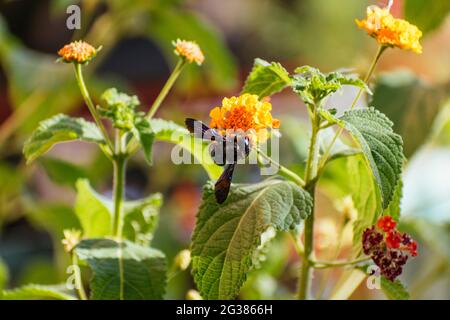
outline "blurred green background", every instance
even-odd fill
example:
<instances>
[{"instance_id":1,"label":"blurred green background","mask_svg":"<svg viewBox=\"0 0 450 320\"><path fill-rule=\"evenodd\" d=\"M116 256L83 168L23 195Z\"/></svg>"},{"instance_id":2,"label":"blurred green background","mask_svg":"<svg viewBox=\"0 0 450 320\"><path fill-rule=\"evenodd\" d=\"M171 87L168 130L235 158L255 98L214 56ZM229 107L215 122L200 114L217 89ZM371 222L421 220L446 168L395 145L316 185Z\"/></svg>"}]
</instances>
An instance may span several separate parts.
<instances>
[{"instance_id":1,"label":"blurred green background","mask_svg":"<svg viewBox=\"0 0 450 320\"><path fill-rule=\"evenodd\" d=\"M255 57L282 62L289 70L304 64L316 66L325 71L347 68L363 75L376 49L375 42L355 26L354 19L364 17L366 7L378 2L365 0L85 0L2 0L0 6L0 289L31 283L51 284L65 281L68 259L61 248L62 229L78 226L72 207L75 195L74 182L81 177L88 177L96 189L106 195L111 195L111 168L107 159L91 145L76 143L59 145L32 166L26 166L22 154L23 143L40 121L60 112L89 117L76 86L71 67L55 63L57 49L74 39L84 39L96 46L103 45L103 49L93 63L86 68L87 83L96 101L104 89L112 86L138 95L144 107L149 106L160 90L175 62L171 41L179 38L198 41L205 54L206 61L203 67L190 66L157 115L180 123L188 116L207 121L209 110L220 103L223 96L237 95ZM450 0L396 0L393 9L395 16L404 16L424 30L424 53L420 56L398 50L388 50L380 62L371 103L394 120L396 131L402 135L408 160L405 168L401 228L418 238L421 255L409 263L402 278L416 299L450 299L450 59ZM149 169L140 154L132 160L127 171L127 199L137 199L154 192L162 192L164 200L154 246L164 250L171 261L178 251L188 247L201 195L201 188L207 177L200 166L176 166L170 163L171 146L159 142L155 147L155 164ZM296 282L296 260L294 250L288 239L279 236L270 248L269 258L250 278L240 295L242 299L274 299L291 298ZM302 171L308 138L305 108L292 93L282 93L273 97L274 115L282 119L281 161L293 170ZM316 229L318 255L322 260L331 259L337 242L335 236L342 213L334 199L344 199L346 176L337 163L328 169L319 190L319 222ZM195 288L189 273L185 270L170 280L167 298L183 298L188 289ZM317 292L323 291L325 298L342 272L337 270L328 274L322 270L316 273ZM82 9L82 28L74 32L66 28L66 7L77 3ZM338 108L348 106L355 94L350 88L332 97L328 104ZM235 181L250 182L260 180L257 167L238 168ZM363 283L350 298L357 299L384 298L379 290L367 290ZM343 258L351 246L351 236L344 232Z\"/></svg>"}]
</instances>

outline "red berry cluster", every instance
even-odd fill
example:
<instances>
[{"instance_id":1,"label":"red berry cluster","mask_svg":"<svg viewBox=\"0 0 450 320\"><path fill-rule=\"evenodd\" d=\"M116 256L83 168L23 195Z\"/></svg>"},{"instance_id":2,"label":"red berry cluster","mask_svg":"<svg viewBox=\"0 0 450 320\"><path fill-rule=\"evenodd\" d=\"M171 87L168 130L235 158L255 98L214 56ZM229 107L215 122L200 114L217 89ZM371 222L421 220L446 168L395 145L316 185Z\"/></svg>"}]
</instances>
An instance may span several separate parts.
<instances>
[{"instance_id":1,"label":"red berry cluster","mask_svg":"<svg viewBox=\"0 0 450 320\"><path fill-rule=\"evenodd\" d=\"M408 259L408 254L414 257L417 256L417 244L407 233L402 233L396 229L396 223L391 216L384 216L379 219L376 226L369 227L364 231L362 239L363 245L363 250L366 255L370 256L375 263L380 269L383 276L392 281L393 281L402 273L403 265L405 265Z\"/></svg>"}]
</instances>

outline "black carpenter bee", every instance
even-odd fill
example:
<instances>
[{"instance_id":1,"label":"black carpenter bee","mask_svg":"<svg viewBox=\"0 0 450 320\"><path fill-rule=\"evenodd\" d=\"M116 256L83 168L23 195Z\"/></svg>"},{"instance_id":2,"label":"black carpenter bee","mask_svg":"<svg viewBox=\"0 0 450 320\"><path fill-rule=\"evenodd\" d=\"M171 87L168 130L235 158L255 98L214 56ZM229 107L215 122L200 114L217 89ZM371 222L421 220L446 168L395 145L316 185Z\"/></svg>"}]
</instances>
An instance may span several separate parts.
<instances>
[{"instance_id":1,"label":"black carpenter bee","mask_svg":"<svg viewBox=\"0 0 450 320\"><path fill-rule=\"evenodd\" d=\"M210 128L200 121L190 118L186 118L185 123L189 131L194 134L195 137L211 142L210 149L210 153L213 160L217 165L224 166L224 171L215 184L215 197L218 203L221 204L226 200L229 193L231 182L235 167L238 161L246 158L250 152L250 141L248 137L240 134L226 135L220 134L217 130Z\"/></svg>"}]
</instances>

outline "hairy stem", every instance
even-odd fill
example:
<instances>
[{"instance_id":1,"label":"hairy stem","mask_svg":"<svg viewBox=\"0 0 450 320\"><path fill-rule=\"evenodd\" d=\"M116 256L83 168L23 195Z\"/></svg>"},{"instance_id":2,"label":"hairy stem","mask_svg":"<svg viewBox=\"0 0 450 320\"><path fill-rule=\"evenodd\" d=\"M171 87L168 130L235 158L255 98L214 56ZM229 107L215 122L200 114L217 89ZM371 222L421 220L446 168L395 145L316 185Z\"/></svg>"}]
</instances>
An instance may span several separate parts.
<instances>
[{"instance_id":1,"label":"hairy stem","mask_svg":"<svg viewBox=\"0 0 450 320\"><path fill-rule=\"evenodd\" d=\"M76 78L78 85L84 100L87 106L97 125L100 129L102 133L107 145L109 149L108 151L112 154L113 146L110 139L107 131L101 120L99 115L94 104L91 99L85 83L83 77L81 64L75 63L74 65Z\"/></svg>"},{"instance_id":2,"label":"hairy stem","mask_svg":"<svg viewBox=\"0 0 450 320\"><path fill-rule=\"evenodd\" d=\"M113 182L114 196L114 206L113 229L113 234L116 238L120 240L122 236L123 222L123 206L125 190L125 173L127 158L127 154L123 154L124 146L124 141L122 133L118 129L116 132L116 141L115 152L113 158L113 165L114 171Z\"/></svg>"},{"instance_id":3,"label":"hairy stem","mask_svg":"<svg viewBox=\"0 0 450 320\"><path fill-rule=\"evenodd\" d=\"M314 232L315 198L315 189L317 180L314 179L317 172L318 156L318 134L320 130L320 118L314 109L311 119L312 127L312 131L308 153L308 157L305 174L306 191L310 194L313 200L313 206L311 214L305 221L304 234L304 257L302 265L300 269L298 284L298 289L297 298L301 300L309 299L309 294L311 282L312 264L311 262L314 255Z\"/></svg>"}]
</instances>

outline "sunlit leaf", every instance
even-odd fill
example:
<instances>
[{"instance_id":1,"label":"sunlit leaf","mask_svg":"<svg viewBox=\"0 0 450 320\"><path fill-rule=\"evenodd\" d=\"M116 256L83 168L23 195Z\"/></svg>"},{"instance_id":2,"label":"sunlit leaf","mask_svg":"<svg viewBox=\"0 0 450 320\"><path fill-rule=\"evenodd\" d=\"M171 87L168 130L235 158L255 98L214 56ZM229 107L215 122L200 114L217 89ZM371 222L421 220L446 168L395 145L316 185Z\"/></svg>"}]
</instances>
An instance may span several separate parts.
<instances>
[{"instance_id":1,"label":"sunlit leaf","mask_svg":"<svg viewBox=\"0 0 450 320\"><path fill-rule=\"evenodd\" d=\"M258 259L261 253L259 249L273 237L277 231L286 231L294 229L300 225L301 221L311 213L312 200L309 194L301 188L290 182L271 180L262 183L250 185L233 185L227 200L222 206L217 203L214 194L214 186L210 183L205 186L202 203L197 216L197 221L193 237L192 252L192 258L194 279L203 298L210 299L231 299L235 298L246 279L248 273L254 266L255 259Z\"/></svg>"},{"instance_id":2,"label":"sunlit leaf","mask_svg":"<svg viewBox=\"0 0 450 320\"><path fill-rule=\"evenodd\" d=\"M56 144L63 142L78 140L103 144L104 141L100 131L96 125L81 118L74 118L61 114L59 114L40 123L39 127L34 131L32 135L27 141L24 146L24 154L27 159L27 162L30 162L46 152Z\"/></svg>"}]
</instances>

